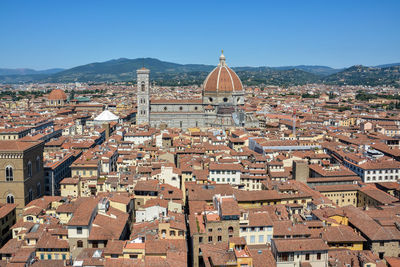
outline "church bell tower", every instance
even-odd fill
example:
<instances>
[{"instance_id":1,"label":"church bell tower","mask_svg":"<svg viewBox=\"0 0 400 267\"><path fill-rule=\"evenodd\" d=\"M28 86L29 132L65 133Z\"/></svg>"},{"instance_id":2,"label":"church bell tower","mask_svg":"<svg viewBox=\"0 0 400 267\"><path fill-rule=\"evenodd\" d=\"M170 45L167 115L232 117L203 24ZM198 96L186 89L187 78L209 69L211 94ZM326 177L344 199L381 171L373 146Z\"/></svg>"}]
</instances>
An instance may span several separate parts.
<instances>
[{"instance_id":1,"label":"church bell tower","mask_svg":"<svg viewBox=\"0 0 400 267\"><path fill-rule=\"evenodd\" d=\"M149 100L150 92L150 87L149 78L150 70L146 69L144 67L138 70L137 71L137 110L136 123L137 125L142 124L148 124L150 121L150 98Z\"/></svg>"}]
</instances>

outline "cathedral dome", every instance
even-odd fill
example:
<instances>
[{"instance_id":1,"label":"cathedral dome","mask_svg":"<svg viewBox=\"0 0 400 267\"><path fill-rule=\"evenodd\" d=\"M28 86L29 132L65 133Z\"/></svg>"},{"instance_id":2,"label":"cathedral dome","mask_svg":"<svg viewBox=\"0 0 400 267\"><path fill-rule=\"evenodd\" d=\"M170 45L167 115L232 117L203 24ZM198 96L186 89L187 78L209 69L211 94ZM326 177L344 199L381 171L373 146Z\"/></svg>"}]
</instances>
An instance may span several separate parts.
<instances>
[{"instance_id":1,"label":"cathedral dome","mask_svg":"<svg viewBox=\"0 0 400 267\"><path fill-rule=\"evenodd\" d=\"M220 62L216 68L208 75L204 82L203 86L204 92L214 93L219 92L227 93L228 92L232 92L243 91L243 87L240 79L236 73L226 65L225 61L225 57L222 52L220 58Z\"/></svg>"},{"instance_id":2,"label":"cathedral dome","mask_svg":"<svg viewBox=\"0 0 400 267\"><path fill-rule=\"evenodd\" d=\"M63 90L59 89L55 89L51 91L47 98L49 99L47 100L65 100L63 101L67 100L67 96Z\"/></svg>"}]
</instances>

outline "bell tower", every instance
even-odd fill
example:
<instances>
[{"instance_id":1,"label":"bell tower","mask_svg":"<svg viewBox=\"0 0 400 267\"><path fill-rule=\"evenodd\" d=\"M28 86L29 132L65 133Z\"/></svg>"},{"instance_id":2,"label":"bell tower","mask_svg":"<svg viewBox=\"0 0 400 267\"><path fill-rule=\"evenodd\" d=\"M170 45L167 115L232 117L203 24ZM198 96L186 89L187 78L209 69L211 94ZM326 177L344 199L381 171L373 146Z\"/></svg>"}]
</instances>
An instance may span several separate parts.
<instances>
[{"instance_id":1,"label":"bell tower","mask_svg":"<svg viewBox=\"0 0 400 267\"><path fill-rule=\"evenodd\" d=\"M137 110L136 123L137 125L141 124L145 124L150 122L150 98L149 100L150 92L150 87L149 78L150 70L146 69L144 67L138 70L137 71Z\"/></svg>"}]
</instances>

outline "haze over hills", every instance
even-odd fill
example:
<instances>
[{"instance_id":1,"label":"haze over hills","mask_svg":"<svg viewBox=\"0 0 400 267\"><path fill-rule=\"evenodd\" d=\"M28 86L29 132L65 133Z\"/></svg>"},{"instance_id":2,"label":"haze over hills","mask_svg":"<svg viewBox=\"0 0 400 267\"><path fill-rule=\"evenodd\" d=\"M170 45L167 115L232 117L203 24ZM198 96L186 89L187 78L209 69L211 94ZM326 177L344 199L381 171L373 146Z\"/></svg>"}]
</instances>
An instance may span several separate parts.
<instances>
[{"instance_id":1,"label":"haze over hills","mask_svg":"<svg viewBox=\"0 0 400 267\"><path fill-rule=\"evenodd\" d=\"M141 58L133 59L121 58L102 62L92 63L75 67L67 70L59 69L52 69L41 71L37 71L29 69L0 69L0 82L5 83L50 82L108 82L131 81L136 80L136 70L144 66L151 70L151 79L156 81L157 84L164 85L180 85L201 84L209 73L215 66L211 65L197 64L179 64L152 58ZM247 85L277 85L286 86L310 83L322 83L342 85L344 84L355 85L390 85L400 87L400 78L399 73L400 63L394 63L374 67L354 66L343 69L336 69L325 66L311 66L307 65L272 67L235 67L233 68L241 78L243 83Z\"/></svg>"},{"instance_id":2,"label":"haze over hills","mask_svg":"<svg viewBox=\"0 0 400 267\"><path fill-rule=\"evenodd\" d=\"M50 80L80 80L82 79L88 81L105 81L109 80L118 81L132 80L136 79L136 70L145 67L151 70L152 78L159 78L160 74L198 72L210 72L215 66L198 64L188 64L186 65L162 61L154 58L143 58L131 59L121 58L119 59L98 63L93 63L72 68L55 74L50 77Z\"/></svg>"},{"instance_id":3,"label":"haze over hills","mask_svg":"<svg viewBox=\"0 0 400 267\"><path fill-rule=\"evenodd\" d=\"M35 70L27 68L10 69L6 68L0 68L0 75L23 75L42 74L53 74L65 70L61 68L55 68L43 70Z\"/></svg>"},{"instance_id":4,"label":"haze over hills","mask_svg":"<svg viewBox=\"0 0 400 267\"><path fill-rule=\"evenodd\" d=\"M321 81L328 84L335 84L339 85L343 84L354 85L360 85L358 84L373 86L384 85L388 85L396 87L400 87L400 65L389 64L391 67L368 67L359 65L353 66L342 71L322 78Z\"/></svg>"},{"instance_id":5,"label":"haze over hills","mask_svg":"<svg viewBox=\"0 0 400 267\"><path fill-rule=\"evenodd\" d=\"M371 67L381 68L384 68L396 66L400 66L400 63L393 63L389 64L386 64L374 66Z\"/></svg>"},{"instance_id":6,"label":"haze over hills","mask_svg":"<svg viewBox=\"0 0 400 267\"><path fill-rule=\"evenodd\" d=\"M297 66L289 66L275 67L274 69L278 70L282 70L295 69L301 70L319 75L330 75L341 71L345 69L344 68L340 69L337 69L326 66L312 65L299 65Z\"/></svg>"}]
</instances>

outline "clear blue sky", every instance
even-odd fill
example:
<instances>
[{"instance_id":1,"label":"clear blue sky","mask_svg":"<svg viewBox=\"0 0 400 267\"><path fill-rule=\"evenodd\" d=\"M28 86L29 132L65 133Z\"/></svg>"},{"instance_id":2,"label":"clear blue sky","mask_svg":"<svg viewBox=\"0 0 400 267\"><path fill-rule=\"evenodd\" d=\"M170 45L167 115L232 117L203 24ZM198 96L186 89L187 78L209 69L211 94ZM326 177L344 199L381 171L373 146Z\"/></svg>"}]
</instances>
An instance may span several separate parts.
<instances>
[{"instance_id":1,"label":"clear blue sky","mask_svg":"<svg viewBox=\"0 0 400 267\"><path fill-rule=\"evenodd\" d=\"M51 0L47 1L35 0L0 0L0 68L27 68L42 69L58 67L67 68L94 62L99 62L117 58L153 57L172 62L187 63L217 64L220 50L224 49L228 65L233 66L277 66L305 64L310 65L325 65L333 67L345 67L357 64L372 65L400 62L400 0L347 0L343 1L333 0L254 1L234 0L163 1L77 0Z\"/></svg>"}]
</instances>

